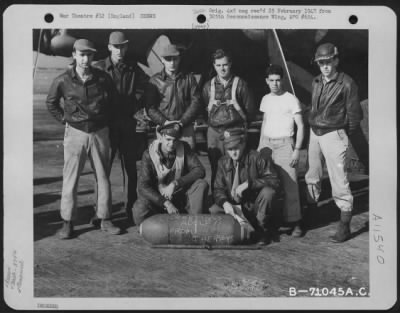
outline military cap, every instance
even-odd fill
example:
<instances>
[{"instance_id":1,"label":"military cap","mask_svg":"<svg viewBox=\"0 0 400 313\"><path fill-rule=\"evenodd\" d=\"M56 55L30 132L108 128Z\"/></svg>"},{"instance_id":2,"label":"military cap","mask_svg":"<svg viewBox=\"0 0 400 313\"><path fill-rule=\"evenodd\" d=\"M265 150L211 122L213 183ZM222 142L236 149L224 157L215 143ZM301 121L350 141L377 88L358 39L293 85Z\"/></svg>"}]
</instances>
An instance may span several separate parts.
<instances>
[{"instance_id":1,"label":"military cap","mask_svg":"<svg viewBox=\"0 0 400 313\"><path fill-rule=\"evenodd\" d=\"M267 147L262 148L259 152L259 153L263 159L267 161L271 160L272 156L272 152L271 148Z\"/></svg>"},{"instance_id":2,"label":"military cap","mask_svg":"<svg viewBox=\"0 0 400 313\"><path fill-rule=\"evenodd\" d=\"M97 50L95 48L94 44L90 41L86 39L77 39L74 43L73 47L75 51L76 50L83 51L88 51L97 52Z\"/></svg>"},{"instance_id":3,"label":"military cap","mask_svg":"<svg viewBox=\"0 0 400 313\"><path fill-rule=\"evenodd\" d=\"M172 122L174 123L170 123L162 125L157 126L156 130L159 134L163 135L164 134L178 139L179 138L181 137L182 133L182 129L181 125L177 122Z\"/></svg>"},{"instance_id":4,"label":"military cap","mask_svg":"<svg viewBox=\"0 0 400 313\"><path fill-rule=\"evenodd\" d=\"M176 45L172 44L166 44L168 45L164 46L160 54L161 57L174 56L178 56L180 55L180 51L178 49Z\"/></svg>"},{"instance_id":5,"label":"military cap","mask_svg":"<svg viewBox=\"0 0 400 313\"><path fill-rule=\"evenodd\" d=\"M114 45L121 45L127 43L128 43L129 40L127 40L124 33L119 31L114 31L116 32L112 32L109 37L109 44Z\"/></svg>"},{"instance_id":6,"label":"military cap","mask_svg":"<svg viewBox=\"0 0 400 313\"><path fill-rule=\"evenodd\" d=\"M242 128L229 128L231 129L226 129L221 135L221 140L223 140L225 148L228 149L232 149L245 142L247 137L246 129Z\"/></svg>"},{"instance_id":7,"label":"military cap","mask_svg":"<svg viewBox=\"0 0 400 313\"><path fill-rule=\"evenodd\" d=\"M325 43L323 44L322 44L317 48L314 61L316 62L320 60L325 60L330 59L338 55L339 54L338 51L337 47L331 43Z\"/></svg>"}]
</instances>

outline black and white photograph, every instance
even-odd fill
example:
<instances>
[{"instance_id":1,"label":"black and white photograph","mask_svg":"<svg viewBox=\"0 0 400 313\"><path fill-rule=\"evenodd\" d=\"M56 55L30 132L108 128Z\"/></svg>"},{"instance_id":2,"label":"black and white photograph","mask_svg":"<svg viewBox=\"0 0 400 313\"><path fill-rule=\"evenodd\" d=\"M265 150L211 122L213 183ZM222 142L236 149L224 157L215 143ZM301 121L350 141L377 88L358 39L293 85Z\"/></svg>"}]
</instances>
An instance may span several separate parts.
<instances>
[{"instance_id":1,"label":"black and white photograph","mask_svg":"<svg viewBox=\"0 0 400 313\"><path fill-rule=\"evenodd\" d=\"M5 207L5 219L16 220L29 213L29 219L15 224L18 230L5 227L4 284L11 300L28 293L27 307L39 309L138 308L179 308L192 307L222 309L251 307L267 309L270 300L273 308L305 309L319 305L323 308L358 309L369 307L379 292L378 277L387 277L396 264L395 238L396 134L380 137L395 130L395 91L384 88L394 86L395 70L387 72L381 55L375 64L377 50L387 55L386 62L395 62L394 43L385 42L373 21L364 21L371 7L359 12L336 7L275 6L157 7L120 9L88 5L78 8L37 9L42 21L24 29L23 33L30 37L31 47L22 52L32 67L24 69L29 85L5 76L5 81L13 90L25 93L30 100L15 109L7 100L19 95L6 95L4 105L9 127L22 129L26 149L14 148L16 135L5 129L5 167L11 169L21 159L19 173L7 177L12 182L4 194L15 204ZM386 298L381 296L382 307L389 308L395 291L395 274ZM381 27L392 34L390 14L383 9L376 14L390 21ZM19 197L29 198L20 210L14 207ZM174 19L174 11L186 14L189 21ZM31 186L21 196L14 192L21 185ZM10 233L14 236L25 229L27 233L11 240ZM347 16L335 24L342 11ZM18 150L23 154L11 159ZM378 98L386 91L388 97Z\"/></svg>"}]
</instances>

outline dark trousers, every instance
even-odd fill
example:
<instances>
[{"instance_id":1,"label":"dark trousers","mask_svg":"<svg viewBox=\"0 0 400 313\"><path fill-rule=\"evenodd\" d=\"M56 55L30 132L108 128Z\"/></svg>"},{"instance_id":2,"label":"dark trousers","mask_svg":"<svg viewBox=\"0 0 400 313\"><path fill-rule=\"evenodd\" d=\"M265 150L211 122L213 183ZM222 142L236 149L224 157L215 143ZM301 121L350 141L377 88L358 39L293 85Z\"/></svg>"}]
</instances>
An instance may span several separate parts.
<instances>
[{"instance_id":1,"label":"dark trousers","mask_svg":"<svg viewBox=\"0 0 400 313\"><path fill-rule=\"evenodd\" d=\"M132 119L121 119L114 123L113 124L110 130L111 148L110 171L111 171L112 164L116 154L118 152L121 162L121 167L123 175L123 182L125 201L125 205L128 215L130 215L133 205L137 198L137 171L136 162L140 157L138 154L138 146L136 132L136 122Z\"/></svg>"},{"instance_id":2,"label":"dark trousers","mask_svg":"<svg viewBox=\"0 0 400 313\"><path fill-rule=\"evenodd\" d=\"M211 170L211 188L213 192L216 174L218 166L218 161L225 153L223 142L220 137L221 136L221 132L219 132L212 127L208 127L207 134L208 156L210 162Z\"/></svg>"},{"instance_id":3,"label":"dark trousers","mask_svg":"<svg viewBox=\"0 0 400 313\"><path fill-rule=\"evenodd\" d=\"M271 188L266 186L257 193L253 193L244 198L241 204L243 213L248 220L256 230L265 230L272 227L276 227L275 221L276 223L277 212L275 212L276 208L276 191ZM224 213L224 209L216 204L215 204L209 208L211 214L220 214Z\"/></svg>"},{"instance_id":4,"label":"dark trousers","mask_svg":"<svg viewBox=\"0 0 400 313\"><path fill-rule=\"evenodd\" d=\"M180 213L187 213L192 215L204 213L204 207L206 203L208 192L209 187L207 182L203 179L197 179L188 189L177 192L173 197L172 203L176 206ZM135 203L133 207L133 215L134 221L136 225L140 225L145 219L153 215L167 213L167 212L163 207L159 207L153 204L146 199L140 197Z\"/></svg>"}]
</instances>

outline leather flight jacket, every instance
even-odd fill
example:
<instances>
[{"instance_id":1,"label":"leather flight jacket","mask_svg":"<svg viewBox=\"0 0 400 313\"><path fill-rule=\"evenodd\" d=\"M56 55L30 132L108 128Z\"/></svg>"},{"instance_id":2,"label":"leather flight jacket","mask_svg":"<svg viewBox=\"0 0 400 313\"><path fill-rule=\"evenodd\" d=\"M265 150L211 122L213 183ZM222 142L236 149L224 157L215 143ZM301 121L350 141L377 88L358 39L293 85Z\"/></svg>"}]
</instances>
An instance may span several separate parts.
<instances>
[{"instance_id":1,"label":"leather flight jacket","mask_svg":"<svg viewBox=\"0 0 400 313\"><path fill-rule=\"evenodd\" d=\"M267 186L277 191L279 190L279 180L277 172L271 159L266 160L256 151L252 150L248 152L244 150L244 154L239 161L239 176L240 184L248 180L248 189L244 192L243 197L244 201L247 199L255 200L261 189ZM222 207L226 201L233 203L234 201L231 195L231 191L235 173L235 168L232 160L227 154L219 159L216 177L214 185L214 200L217 205Z\"/></svg>"},{"instance_id":2,"label":"leather flight jacket","mask_svg":"<svg viewBox=\"0 0 400 313\"><path fill-rule=\"evenodd\" d=\"M351 77L342 72L338 72L334 78L328 82L324 82L322 75L317 76L313 81L312 86L312 106L310 111L308 120L311 127L315 134L319 136L332 131L340 129L345 129L351 134L359 125L362 118L362 111L358 95L358 87Z\"/></svg>"},{"instance_id":3,"label":"leather flight jacket","mask_svg":"<svg viewBox=\"0 0 400 313\"><path fill-rule=\"evenodd\" d=\"M143 107L143 95L148 79L148 78L141 68L137 64L127 61L121 62L117 65L113 64L110 57L106 58L93 63L93 66L102 70L109 74L113 81L116 89L116 93L113 106L114 106L114 118L118 120L125 119L135 121L134 115L139 109Z\"/></svg>"},{"instance_id":4,"label":"leather flight jacket","mask_svg":"<svg viewBox=\"0 0 400 313\"><path fill-rule=\"evenodd\" d=\"M162 125L168 120L180 120L184 127L194 122L201 108L200 97L200 93L197 82L193 74L180 72L173 78L167 75L164 70L150 78L148 86L145 93L145 97L147 112L152 121L158 125Z\"/></svg>"},{"instance_id":5,"label":"leather flight jacket","mask_svg":"<svg viewBox=\"0 0 400 313\"><path fill-rule=\"evenodd\" d=\"M164 203L166 200L159 191L159 182L157 172L154 164L152 160L148 149L143 153L142 164L138 179L138 196L147 200L156 206L162 208ZM180 178L176 180L177 184L177 189L187 189L197 180L205 177L205 169L195 153L186 142L182 142L184 149L184 163L182 169ZM172 165L173 160L164 160L163 163ZM172 158L176 157L175 153Z\"/></svg>"},{"instance_id":6,"label":"leather flight jacket","mask_svg":"<svg viewBox=\"0 0 400 313\"><path fill-rule=\"evenodd\" d=\"M112 105L115 94L115 88L110 76L104 72L96 68L92 68L92 78L84 82L78 77L74 66L68 69L62 74L55 78L50 88L46 101L49 112L60 122L66 123L75 128L88 133L96 131L106 126L109 126L109 120L112 109ZM64 99L64 108L61 107L61 99Z\"/></svg>"}]
</instances>

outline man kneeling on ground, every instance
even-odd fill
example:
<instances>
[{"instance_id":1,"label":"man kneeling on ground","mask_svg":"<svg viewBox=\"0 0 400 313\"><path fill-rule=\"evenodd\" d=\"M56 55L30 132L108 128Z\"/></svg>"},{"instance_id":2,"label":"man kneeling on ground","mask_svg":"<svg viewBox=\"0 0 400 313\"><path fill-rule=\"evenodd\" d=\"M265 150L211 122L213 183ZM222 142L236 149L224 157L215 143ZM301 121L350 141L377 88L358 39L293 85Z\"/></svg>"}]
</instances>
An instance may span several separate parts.
<instances>
[{"instance_id":1,"label":"man kneeling on ground","mask_svg":"<svg viewBox=\"0 0 400 313\"><path fill-rule=\"evenodd\" d=\"M269 243L271 239L277 240L276 237L277 232L273 220L273 209L275 209L275 196L279 187L279 180L271 159L265 159L256 151L248 151L246 146L247 140L246 130L242 128L234 128L232 129L227 129L222 135L227 154L218 161L218 165L213 194L215 203L210 209L210 214L226 213L235 217L239 209L244 216L254 228L258 244L264 245Z\"/></svg>"},{"instance_id":2,"label":"man kneeling on ground","mask_svg":"<svg viewBox=\"0 0 400 313\"><path fill-rule=\"evenodd\" d=\"M201 214L208 194L208 183L203 179L205 176L205 170L198 158L187 143L179 140L183 130L179 124L174 122L157 127L159 138L155 140L144 153L142 159L142 165L138 183L138 198L133 207L133 216L136 225L140 225L145 219L153 215L167 212L169 214L189 213L190 214Z\"/></svg>"}]
</instances>

